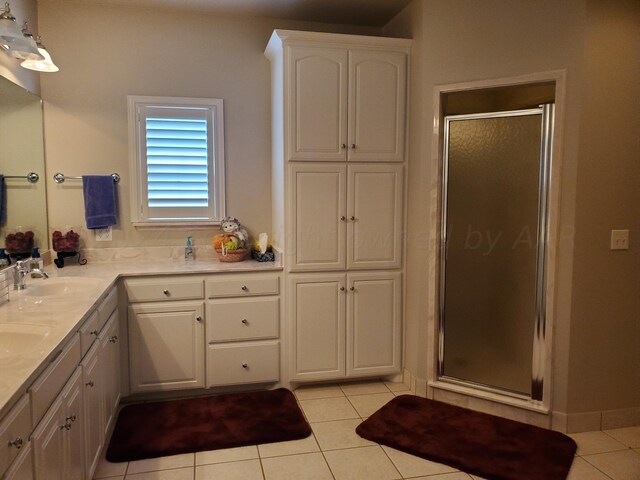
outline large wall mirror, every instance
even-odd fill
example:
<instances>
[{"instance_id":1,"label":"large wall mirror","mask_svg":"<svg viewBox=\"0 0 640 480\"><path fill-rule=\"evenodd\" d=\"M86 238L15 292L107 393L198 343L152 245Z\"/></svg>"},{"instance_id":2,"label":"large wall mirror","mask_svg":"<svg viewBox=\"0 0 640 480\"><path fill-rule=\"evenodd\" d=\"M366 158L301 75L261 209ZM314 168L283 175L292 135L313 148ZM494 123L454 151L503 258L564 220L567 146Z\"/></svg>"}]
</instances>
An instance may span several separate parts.
<instances>
[{"instance_id":1,"label":"large wall mirror","mask_svg":"<svg viewBox=\"0 0 640 480\"><path fill-rule=\"evenodd\" d=\"M43 131L42 103L40 98L3 77L0 77L0 174L4 176L4 193L1 197L3 213L0 219L0 248L4 248L7 236L14 235L10 240L15 240L15 233L33 231L33 246L45 250L49 249L47 218ZM24 246L29 242L20 241L12 245L19 250L28 250ZM30 174L36 174L39 178L35 182L35 176ZM20 253L31 254L30 250Z\"/></svg>"}]
</instances>

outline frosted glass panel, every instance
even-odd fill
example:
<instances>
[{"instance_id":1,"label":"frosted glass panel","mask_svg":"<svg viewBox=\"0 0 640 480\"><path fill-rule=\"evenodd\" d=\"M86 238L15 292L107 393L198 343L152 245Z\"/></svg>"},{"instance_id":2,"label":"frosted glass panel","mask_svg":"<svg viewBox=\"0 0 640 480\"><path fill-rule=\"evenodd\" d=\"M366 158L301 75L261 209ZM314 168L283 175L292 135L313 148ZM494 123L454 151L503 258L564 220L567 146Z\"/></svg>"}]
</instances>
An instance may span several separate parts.
<instances>
[{"instance_id":1,"label":"frosted glass panel","mask_svg":"<svg viewBox=\"0 0 640 480\"><path fill-rule=\"evenodd\" d=\"M447 244L444 268L444 363L442 372L445 376L529 395L531 390L533 339L535 320L537 243L541 128L541 114L509 117L455 120L449 123L446 220Z\"/></svg>"}]
</instances>

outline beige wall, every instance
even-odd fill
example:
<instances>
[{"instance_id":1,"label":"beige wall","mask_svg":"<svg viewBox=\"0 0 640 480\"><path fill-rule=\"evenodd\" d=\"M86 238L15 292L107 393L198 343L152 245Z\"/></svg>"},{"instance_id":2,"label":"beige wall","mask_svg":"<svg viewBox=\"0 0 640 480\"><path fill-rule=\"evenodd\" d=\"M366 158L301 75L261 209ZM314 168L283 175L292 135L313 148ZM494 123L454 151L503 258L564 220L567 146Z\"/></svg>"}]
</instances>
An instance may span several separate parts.
<instances>
[{"instance_id":1,"label":"beige wall","mask_svg":"<svg viewBox=\"0 0 640 480\"><path fill-rule=\"evenodd\" d=\"M150 230L136 229L130 225L129 162L126 95L145 95L224 98L227 174L227 211L240 219L250 233L270 232L271 217L270 168L270 65L263 53L272 30L278 28L344 31L356 33L376 33L372 30L267 19L215 16L202 13L184 13L180 11L86 4L68 1L48 0L39 3L40 27L60 69L60 73L42 78L42 93L45 103L45 137L48 180L57 171L70 175L119 173L123 179L118 186L119 223L114 228L112 242L96 243L91 232L85 229L80 180L58 185L49 180L48 199L50 227L63 229L66 224L80 229L85 246L183 245L187 235L194 235L195 245L206 245L218 230L214 227L197 231L181 228L169 228Z\"/></svg>"},{"instance_id":2,"label":"beige wall","mask_svg":"<svg viewBox=\"0 0 640 480\"><path fill-rule=\"evenodd\" d=\"M638 228L639 183L638 144L638 93L639 19L637 2L584 0L571 2L486 0L416 0L384 28L387 35L411 36L417 31L412 53L412 68L420 68L420 74L411 76L411 110L409 180L406 367L419 378L425 379L434 354L426 334L430 326L428 276L434 252L426 249L425 232L435 199L431 195L434 180L431 176L434 86L558 70L566 71L565 118L562 127L562 160L557 270L553 364L553 409L562 412L587 412L640 406L640 325L638 321L640 248L634 243ZM627 252L611 252L608 248L609 229L631 228L631 249Z\"/></svg>"},{"instance_id":3,"label":"beige wall","mask_svg":"<svg viewBox=\"0 0 640 480\"><path fill-rule=\"evenodd\" d=\"M21 60L16 60L0 51L0 75L33 93L40 94L40 75L36 72L20 67ZM30 29L34 36L39 33L38 28L38 23L37 0L10 0L11 13L16 19L16 23L22 25L23 21L27 21ZM0 5L0 11L4 11L4 1Z\"/></svg>"}]
</instances>

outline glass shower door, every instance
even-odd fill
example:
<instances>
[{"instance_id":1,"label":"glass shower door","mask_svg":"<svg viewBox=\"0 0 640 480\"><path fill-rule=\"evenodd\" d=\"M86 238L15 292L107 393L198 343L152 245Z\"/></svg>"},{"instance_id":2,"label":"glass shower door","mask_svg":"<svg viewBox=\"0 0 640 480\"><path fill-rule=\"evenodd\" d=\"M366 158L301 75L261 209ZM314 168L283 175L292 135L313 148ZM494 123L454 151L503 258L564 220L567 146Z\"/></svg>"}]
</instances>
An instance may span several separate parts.
<instances>
[{"instance_id":1,"label":"glass shower door","mask_svg":"<svg viewBox=\"0 0 640 480\"><path fill-rule=\"evenodd\" d=\"M534 109L495 113L445 117L445 148L443 178L443 200L440 297L440 324L439 378L536 399L542 399L540 359L544 321L544 265L547 224L546 202L548 179L550 129L548 125L553 106L545 106Z\"/></svg>"}]
</instances>

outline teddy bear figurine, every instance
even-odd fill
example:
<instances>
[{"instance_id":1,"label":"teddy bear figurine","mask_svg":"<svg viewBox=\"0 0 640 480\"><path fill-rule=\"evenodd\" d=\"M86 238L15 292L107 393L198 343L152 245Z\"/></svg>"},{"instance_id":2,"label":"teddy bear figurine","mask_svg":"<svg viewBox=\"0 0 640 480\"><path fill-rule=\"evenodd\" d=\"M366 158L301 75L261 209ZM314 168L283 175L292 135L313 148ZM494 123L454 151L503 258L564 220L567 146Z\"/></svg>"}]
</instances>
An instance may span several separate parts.
<instances>
[{"instance_id":1,"label":"teddy bear figurine","mask_svg":"<svg viewBox=\"0 0 640 480\"><path fill-rule=\"evenodd\" d=\"M241 225L237 218L228 216L223 219L221 223L222 234L216 235L213 240L214 248L219 249L224 245L228 245L233 249L240 249L245 248L246 242L248 239L248 233ZM230 240L234 245L227 244Z\"/></svg>"}]
</instances>

